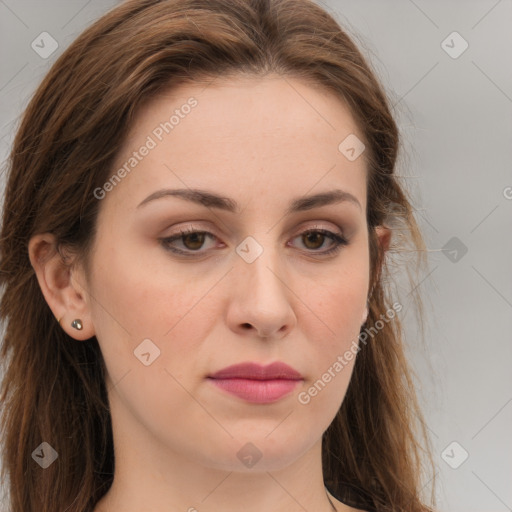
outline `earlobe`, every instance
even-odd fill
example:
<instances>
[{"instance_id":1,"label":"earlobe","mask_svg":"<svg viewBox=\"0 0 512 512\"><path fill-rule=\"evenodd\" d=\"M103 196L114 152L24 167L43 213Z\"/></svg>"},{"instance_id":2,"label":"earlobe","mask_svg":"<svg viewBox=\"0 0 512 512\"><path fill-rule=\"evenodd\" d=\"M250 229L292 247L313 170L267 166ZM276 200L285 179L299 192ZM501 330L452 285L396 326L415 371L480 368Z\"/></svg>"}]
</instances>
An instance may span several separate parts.
<instances>
[{"instance_id":1,"label":"earlobe","mask_svg":"<svg viewBox=\"0 0 512 512\"><path fill-rule=\"evenodd\" d=\"M77 270L72 269L70 262L66 261L57 249L54 235L50 233L34 235L30 240L28 246L29 259L34 270L41 290L46 301L60 325L69 335L78 340L85 340L91 338L95 334L91 318L89 305L86 299L85 289L76 283L82 283L83 279L79 275ZM81 323L82 329L78 328Z\"/></svg>"}]
</instances>

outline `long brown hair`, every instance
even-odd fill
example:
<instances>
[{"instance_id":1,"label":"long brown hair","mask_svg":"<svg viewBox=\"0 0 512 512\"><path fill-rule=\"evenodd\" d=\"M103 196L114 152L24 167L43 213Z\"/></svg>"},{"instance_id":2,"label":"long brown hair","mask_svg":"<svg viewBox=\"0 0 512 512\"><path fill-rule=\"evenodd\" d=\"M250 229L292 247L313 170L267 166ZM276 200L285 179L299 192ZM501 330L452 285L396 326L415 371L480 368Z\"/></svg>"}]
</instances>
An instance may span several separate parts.
<instances>
[{"instance_id":1,"label":"long brown hair","mask_svg":"<svg viewBox=\"0 0 512 512\"><path fill-rule=\"evenodd\" d=\"M42 294L28 256L28 240L37 233L53 232L60 247L74 252L87 269L100 204L93 192L111 177L113 161L142 103L177 85L244 74L263 76L270 72L303 79L330 90L347 103L363 135L368 173L367 211L372 289L367 325L383 324L361 348L343 404L323 438L323 468L326 487L341 501L366 510L416 512L430 510L421 494L423 470L433 470L430 444L418 405L403 346L403 330L398 317L382 323L383 316L392 306L389 260L409 246L421 261L426 249L413 215L412 202L395 172L400 139L385 93L357 47L330 14L310 0L129 0L116 7L83 32L58 58L38 88L22 118L10 156L1 235L0 283L3 287L0 315L6 326L1 352L4 371L2 390L3 481L8 482L10 512L90 512L113 482L114 452L103 359L95 336L85 343L75 342L60 328ZM45 440L58 452L58 461L43 471L32 459L32 452ZM392 226L393 240L387 252L379 245L374 228L379 225Z\"/></svg>"}]
</instances>

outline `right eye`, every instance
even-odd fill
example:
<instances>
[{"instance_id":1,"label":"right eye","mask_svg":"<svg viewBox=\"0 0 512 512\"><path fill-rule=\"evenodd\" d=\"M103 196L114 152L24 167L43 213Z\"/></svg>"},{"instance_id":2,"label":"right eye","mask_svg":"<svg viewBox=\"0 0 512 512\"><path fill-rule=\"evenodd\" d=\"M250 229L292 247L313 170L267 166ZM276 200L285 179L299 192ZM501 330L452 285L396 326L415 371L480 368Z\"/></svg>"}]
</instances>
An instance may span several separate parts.
<instances>
[{"instance_id":1,"label":"right eye","mask_svg":"<svg viewBox=\"0 0 512 512\"><path fill-rule=\"evenodd\" d=\"M165 238L160 239L160 241L166 250L183 255L190 255L194 253L201 254L206 251L198 252L204 244L207 237L216 238L212 233L205 231L195 230L191 228L188 228L180 231L176 234ZM177 248L171 244L179 240L185 247L184 249Z\"/></svg>"}]
</instances>

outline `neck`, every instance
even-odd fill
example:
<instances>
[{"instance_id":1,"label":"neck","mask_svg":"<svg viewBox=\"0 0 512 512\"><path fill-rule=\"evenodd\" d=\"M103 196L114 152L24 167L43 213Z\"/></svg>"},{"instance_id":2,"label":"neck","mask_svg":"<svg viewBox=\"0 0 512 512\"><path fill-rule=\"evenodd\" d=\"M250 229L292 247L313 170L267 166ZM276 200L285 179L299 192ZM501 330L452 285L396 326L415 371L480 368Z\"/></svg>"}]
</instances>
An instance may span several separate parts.
<instances>
[{"instance_id":1,"label":"neck","mask_svg":"<svg viewBox=\"0 0 512 512\"><path fill-rule=\"evenodd\" d=\"M327 512L353 510L328 495L323 480L321 453L321 439L286 467L277 470L256 464L249 470L242 471L212 467L207 460L195 460L189 453L161 445L141 424L125 421L118 415L114 415L119 421L113 423L115 454L115 474L112 486L93 512L139 512L143 510L159 511L178 510L190 512L211 512L221 510L225 512L262 512L302 512L306 511Z\"/></svg>"},{"instance_id":2,"label":"neck","mask_svg":"<svg viewBox=\"0 0 512 512\"><path fill-rule=\"evenodd\" d=\"M313 449L287 468L276 471L265 471L241 473L210 468L181 457L175 453L160 453L158 464L153 457L148 461L148 454L135 449L130 453L125 452L123 457L116 458L116 469L113 485L95 512L138 512L142 510L150 510L154 512L173 510L181 510L189 512L207 512L211 511L236 512L243 510L247 512L297 512L312 511L327 512L349 510L336 507L326 491L318 463L318 449Z\"/></svg>"}]
</instances>

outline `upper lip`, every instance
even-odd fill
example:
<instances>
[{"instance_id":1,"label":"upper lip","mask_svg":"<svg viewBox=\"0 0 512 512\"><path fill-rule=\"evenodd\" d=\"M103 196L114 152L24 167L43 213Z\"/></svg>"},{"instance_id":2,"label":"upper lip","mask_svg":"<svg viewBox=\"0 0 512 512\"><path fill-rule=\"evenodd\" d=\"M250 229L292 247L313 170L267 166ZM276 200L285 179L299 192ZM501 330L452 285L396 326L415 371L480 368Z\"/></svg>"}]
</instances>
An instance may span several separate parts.
<instances>
[{"instance_id":1,"label":"upper lip","mask_svg":"<svg viewBox=\"0 0 512 512\"><path fill-rule=\"evenodd\" d=\"M262 365L252 362L245 362L227 367L209 376L210 378L217 379L240 378L255 380L273 380L277 379L292 380L302 380L303 378L301 374L293 368L282 362L277 362L267 365Z\"/></svg>"}]
</instances>

